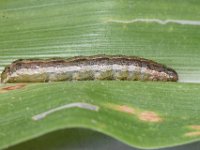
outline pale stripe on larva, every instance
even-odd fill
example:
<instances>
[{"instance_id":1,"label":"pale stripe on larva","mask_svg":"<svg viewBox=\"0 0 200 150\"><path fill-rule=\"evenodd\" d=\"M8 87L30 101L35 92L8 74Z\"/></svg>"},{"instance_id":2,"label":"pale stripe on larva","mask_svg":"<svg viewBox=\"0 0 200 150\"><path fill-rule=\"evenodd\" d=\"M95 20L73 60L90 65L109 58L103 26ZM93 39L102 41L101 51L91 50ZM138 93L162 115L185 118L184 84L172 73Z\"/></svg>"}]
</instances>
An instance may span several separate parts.
<instances>
[{"instance_id":1,"label":"pale stripe on larva","mask_svg":"<svg viewBox=\"0 0 200 150\"><path fill-rule=\"evenodd\" d=\"M117 56L116 55L112 56L106 55L97 55L93 56L83 56L73 57L68 59L56 58L43 60L39 59L26 59L14 61L13 63L5 68L1 75L1 80L3 83L10 82L45 82L54 81L77 80L138 80L161 81L178 81L178 76L176 71L163 65L150 60L133 56L125 56L121 55Z\"/></svg>"}]
</instances>

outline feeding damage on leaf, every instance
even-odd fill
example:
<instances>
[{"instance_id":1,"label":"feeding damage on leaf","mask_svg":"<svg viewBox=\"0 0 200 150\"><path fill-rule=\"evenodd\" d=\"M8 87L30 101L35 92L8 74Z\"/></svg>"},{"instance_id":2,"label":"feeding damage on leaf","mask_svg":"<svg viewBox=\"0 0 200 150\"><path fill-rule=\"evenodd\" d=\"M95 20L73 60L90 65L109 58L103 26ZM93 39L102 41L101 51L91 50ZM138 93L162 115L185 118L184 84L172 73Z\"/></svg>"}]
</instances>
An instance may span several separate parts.
<instances>
[{"instance_id":1,"label":"feeding damage on leaf","mask_svg":"<svg viewBox=\"0 0 200 150\"><path fill-rule=\"evenodd\" d=\"M191 125L187 127L191 130L191 129L194 130L186 133L185 132L185 136L188 137L200 136L200 125Z\"/></svg>"},{"instance_id":2,"label":"feeding damage on leaf","mask_svg":"<svg viewBox=\"0 0 200 150\"><path fill-rule=\"evenodd\" d=\"M163 120L156 112L150 111L145 111L138 108L134 108L130 106L124 105L118 105L109 103L105 105L107 108L112 109L117 111L126 113L132 115L133 115L139 119L141 121L152 123L161 122Z\"/></svg>"},{"instance_id":3,"label":"feeding damage on leaf","mask_svg":"<svg viewBox=\"0 0 200 150\"><path fill-rule=\"evenodd\" d=\"M75 108L80 108L89 110L93 111L97 111L99 110L99 106L93 105L88 103L78 102L74 102L76 103L71 103L59 106L55 108L53 108L44 112L41 113L32 117L32 119L36 121L39 120L40 120L53 113L64 109Z\"/></svg>"},{"instance_id":4,"label":"feeding damage on leaf","mask_svg":"<svg viewBox=\"0 0 200 150\"><path fill-rule=\"evenodd\" d=\"M15 84L17 85L8 86L0 88L0 93L6 93L6 92L18 89L21 89L27 85L25 84Z\"/></svg>"}]
</instances>

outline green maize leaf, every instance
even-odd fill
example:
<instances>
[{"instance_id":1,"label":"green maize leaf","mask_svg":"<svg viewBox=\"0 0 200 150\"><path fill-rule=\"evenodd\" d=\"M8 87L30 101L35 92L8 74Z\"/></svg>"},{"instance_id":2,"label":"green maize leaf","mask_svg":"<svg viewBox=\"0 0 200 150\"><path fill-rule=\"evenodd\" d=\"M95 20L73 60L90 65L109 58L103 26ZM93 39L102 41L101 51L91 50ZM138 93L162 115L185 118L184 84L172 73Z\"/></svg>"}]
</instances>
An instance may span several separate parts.
<instances>
[{"instance_id":1,"label":"green maize leaf","mask_svg":"<svg viewBox=\"0 0 200 150\"><path fill-rule=\"evenodd\" d=\"M114 55L118 54L139 56L157 61L175 69L179 75L179 83L119 81L93 81L71 82L23 84L0 84L0 149L11 146L59 129L80 127L89 129L103 133L134 147L147 148L151 148L166 147L195 141L199 141L200 137L200 63L200 1L196 0L108 0L59 0L55 1L51 0L0 0L0 72L9 64L16 59L29 58L72 57L70 56L104 54ZM54 111L45 117L40 119L32 117L50 110ZM60 109L62 106L66 106L66 109ZM55 111L56 107L60 110Z\"/></svg>"}]
</instances>

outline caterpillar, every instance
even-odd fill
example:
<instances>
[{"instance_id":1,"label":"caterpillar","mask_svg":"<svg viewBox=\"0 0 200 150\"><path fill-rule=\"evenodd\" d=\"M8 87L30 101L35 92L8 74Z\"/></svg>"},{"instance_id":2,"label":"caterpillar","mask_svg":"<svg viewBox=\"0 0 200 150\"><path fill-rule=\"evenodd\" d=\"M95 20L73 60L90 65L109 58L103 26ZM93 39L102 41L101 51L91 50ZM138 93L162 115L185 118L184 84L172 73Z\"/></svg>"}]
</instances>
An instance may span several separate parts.
<instances>
[{"instance_id":1,"label":"caterpillar","mask_svg":"<svg viewBox=\"0 0 200 150\"><path fill-rule=\"evenodd\" d=\"M174 81L174 82L178 80L178 75L175 70L158 63L154 61L134 56L114 55L95 55L91 56L78 56L66 59L62 58L40 59L20 59L15 61L5 68L1 75L1 82L4 83L27 82L51 82L55 81L88 80L130 80L153 81Z\"/></svg>"}]
</instances>

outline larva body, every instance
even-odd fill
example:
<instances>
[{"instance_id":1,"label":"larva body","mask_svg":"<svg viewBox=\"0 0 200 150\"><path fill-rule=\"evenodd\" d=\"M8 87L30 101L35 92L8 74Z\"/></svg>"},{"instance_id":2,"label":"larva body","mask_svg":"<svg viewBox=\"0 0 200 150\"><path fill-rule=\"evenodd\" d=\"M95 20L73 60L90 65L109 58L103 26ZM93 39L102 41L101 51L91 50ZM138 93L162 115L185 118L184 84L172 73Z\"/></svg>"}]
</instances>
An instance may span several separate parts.
<instances>
[{"instance_id":1,"label":"larva body","mask_svg":"<svg viewBox=\"0 0 200 150\"><path fill-rule=\"evenodd\" d=\"M178 75L174 70L156 62L142 58L131 56L124 56L122 55L118 56L98 55L93 56L82 56L74 57L67 59L56 58L43 60L39 59L27 59L14 61L12 64L6 67L1 76L1 80L3 83L24 82L44 82L74 80L136 80L159 81L178 81Z\"/></svg>"}]
</instances>

